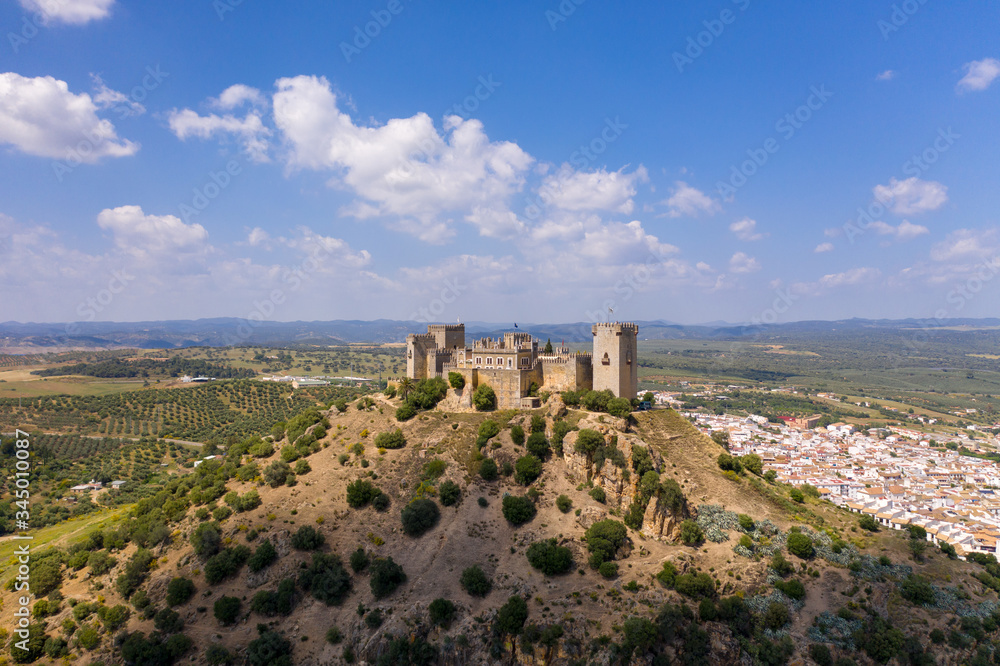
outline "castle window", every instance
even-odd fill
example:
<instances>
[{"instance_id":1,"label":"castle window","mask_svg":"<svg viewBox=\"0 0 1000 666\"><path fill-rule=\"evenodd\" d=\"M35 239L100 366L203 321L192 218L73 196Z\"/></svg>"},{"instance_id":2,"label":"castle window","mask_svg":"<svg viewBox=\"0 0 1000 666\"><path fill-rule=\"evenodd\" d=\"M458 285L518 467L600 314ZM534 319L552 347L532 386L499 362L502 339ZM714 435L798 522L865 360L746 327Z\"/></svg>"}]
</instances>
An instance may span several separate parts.
<instances>
[{"instance_id":1,"label":"castle window","mask_svg":"<svg viewBox=\"0 0 1000 666\"><path fill-rule=\"evenodd\" d=\"M525 366L525 368L528 364L528 357L522 357L521 360L521 366Z\"/></svg>"},{"instance_id":2,"label":"castle window","mask_svg":"<svg viewBox=\"0 0 1000 666\"><path fill-rule=\"evenodd\" d=\"M631 352L629 351L626 356L626 364L629 365L632 363Z\"/></svg>"},{"instance_id":3,"label":"castle window","mask_svg":"<svg viewBox=\"0 0 1000 666\"><path fill-rule=\"evenodd\" d=\"M605 352L602 359L602 364L606 365L610 365L610 361L609 356L607 352Z\"/></svg>"},{"instance_id":4,"label":"castle window","mask_svg":"<svg viewBox=\"0 0 1000 666\"><path fill-rule=\"evenodd\" d=\"M487 357L486 362L487 365L490 366L493 364L493 358L491 357Z\"/></svg>"},{"instance_id":5,"label":"castle window","mask_svg":"<svg viewBox=\"0 0 1000 666\"><path fill-rule=\"evenodd\" d=\"M476 357L475 362L477 366L478 367L482 365L482 357Z\"/></svg>"},{"instance_id":6,"label":"castle window","mask_svg":"<svg viewBox=\"0 0 1000 666\"><path fill-rule=\"evenodd\" d=\"M512 368L513 360L512 358L508 358L507 361L507 366L508 368Z\"/></svg>"},{"instance_id":7,"label":"castle window","mask_svg":"<svg viewBox=\"0 0 1000 666\"><path fill-rule=\"evenodd\" d=\"M413 355L412 350L408 350L408 356L407 354L408 359L412 359L413 357Z\"/></svg>"}]
</instances>

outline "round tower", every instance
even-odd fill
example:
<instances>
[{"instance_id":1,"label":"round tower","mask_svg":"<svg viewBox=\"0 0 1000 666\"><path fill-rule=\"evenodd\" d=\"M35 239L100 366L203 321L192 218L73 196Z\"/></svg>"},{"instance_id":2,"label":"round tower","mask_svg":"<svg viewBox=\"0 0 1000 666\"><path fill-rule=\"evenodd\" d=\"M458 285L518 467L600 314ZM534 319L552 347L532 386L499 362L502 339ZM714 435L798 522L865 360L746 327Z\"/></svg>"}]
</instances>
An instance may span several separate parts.
<instances>
[{"instance_id":1,"label":"round tower","mask_svg":"<svg viewBox=\"0 0 1000 666\"><path fill-rule=\"evenodd\" d=\"M636 398L638 386L637 338L638 327L635 323L595 323L592 328L593 340L593 389L599 391L609 389L617 397L622 397L630 400Z\"/></svg>"}]
</instances>

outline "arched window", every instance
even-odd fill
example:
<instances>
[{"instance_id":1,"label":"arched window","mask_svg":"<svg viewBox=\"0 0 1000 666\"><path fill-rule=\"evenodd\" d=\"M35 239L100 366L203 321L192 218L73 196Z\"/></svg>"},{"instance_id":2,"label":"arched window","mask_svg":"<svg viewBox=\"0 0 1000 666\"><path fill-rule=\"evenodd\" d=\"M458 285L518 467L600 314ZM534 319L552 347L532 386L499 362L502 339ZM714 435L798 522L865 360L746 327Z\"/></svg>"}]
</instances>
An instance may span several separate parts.
<instances>
[{"instance_id":1,"label":"arched window","mask_svg":"<svg viewBox=\"0 0 1000 666\"><path fill-rule=\"evenodd\" d=\"M609 356L607 352L605 352L602 359L602 364L606 365L610 365L610 361Z\"/></svg>"},{"instance_id":2,"label":"arched window","mask_svg":"<svg viewBox=\"0 0 1000 666\"><path fill-rule=\"evenodd\" d=\"M627 365L631 365L632 361L631 351L628 351L626 357L626 363Z\"/></svg>"}]
</instances>

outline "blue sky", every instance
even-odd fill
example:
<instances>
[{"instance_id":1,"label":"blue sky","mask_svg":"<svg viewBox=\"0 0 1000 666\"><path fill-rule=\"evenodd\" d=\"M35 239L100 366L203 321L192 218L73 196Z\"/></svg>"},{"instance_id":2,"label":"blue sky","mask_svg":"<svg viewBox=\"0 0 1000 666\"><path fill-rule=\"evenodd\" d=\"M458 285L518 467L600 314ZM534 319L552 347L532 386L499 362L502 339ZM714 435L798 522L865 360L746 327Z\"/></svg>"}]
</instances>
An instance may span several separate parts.
<instances>
[{"instance_id":1,"label":"blue sky","mask_svg":"<svg viewBox=\"0 0 1000 666\"><path fill-rule=\"evenodd\" d=\"M719 0L707 3L506 2L437 6L415 0L275 3L231 0L142 3L119 0L7 0L0 5L0 319L21 321L134 320L233 316L279 320L374 319L588 321L614 310L614 318L737 322L878 317L1000 316L1000 159L1000 8L993 2L847 2L828 4Z\"/></svg>"}]
</instances>

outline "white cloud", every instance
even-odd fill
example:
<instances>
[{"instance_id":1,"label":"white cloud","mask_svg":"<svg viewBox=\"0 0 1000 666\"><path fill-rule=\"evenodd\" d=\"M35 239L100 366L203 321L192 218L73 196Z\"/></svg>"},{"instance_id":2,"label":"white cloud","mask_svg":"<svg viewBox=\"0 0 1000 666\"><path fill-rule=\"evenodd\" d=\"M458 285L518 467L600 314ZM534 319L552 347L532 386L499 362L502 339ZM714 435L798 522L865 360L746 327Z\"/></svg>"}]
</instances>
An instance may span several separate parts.
<instances>
[{"instance_id":1,"label":"white cloud","mask_svg":"<svg viewBox=\"0 0 1000 666\"><path fill-rule=\"evenodd\" d=\"M674 218L683 216L696 217L703 213L709 216L721 211L721 205L716 201L699 190L682 181L677 181L670 197L665 202L669 208L668 215Z\"/></svg>"},{"instance_id":2,"label":"white cloud","mask_svg":"<svg viewBox=\"0 0 1000 666\"><path fill-rule=\"evenodd\" d=\"M420 113L409 118L392 119L380 126L357 125L338 106L338 100L326 78L302 76L277 80L273 101L275 122L288 148L287 161L290 167L335 171L334 185L348 187L363 199L342 212L360 218L396 216L396 227L430 241L442 241L450 235L450 214L457 213L476 224L489 208L499 215L507 215L507 198L522 187L533 158L512 142L490 142L478 120L450 116L445 119L444 134L439 134L428 114Z\"/></svg>"},{"instance_id":3,"label":"white cloud","mask_svg":"<svg viewBox=\"0 0 1000 666\"><path fill-rule=\"evenodd\" d=\"M911 223L907 220L903 220L899 225L895 227L884 222L880 221L873 222L870 226L877 234L893 236L899 240L908 240L929 233L929 229L925 226Z\"/></svg>"},{"instance_id":4,"label":"white cloud","mask_svg":"<svg viewBox=\"0 0 1000 666\"><path fill-rule=\"evenodd\" d=\"M475 207L472 212L465 216L465 220L478 228L481 236L504 239L509 239L521 235L526 230L526 225L520 220L516 214L508 210L500 210L489 207Z\"/></svg>"},{"instance_id":5,"label":"white cloud","mask_svg":"<svg viewBox=\"0 0 1000 666\"><path fill-rule=\"evenodd\" d=\"M565 164L559 172L545 179L539 189L541 198L549 204L565 210L574 211L600 210L625 214L631 214L635 208L632 198L636 193L636 183L649 181L645 167L641 167L628 175L621 170L614 172L603 170L588 172L575 171Z\"/></svg>"},{"instance_id":6,"label":"white cloud","mask_svg":"<svg viewBox=\"0 0 1000 666\"><path fill-rule=\"evenodd\" d=\"M822 287L832 288L856 285L871 282L878 279L881 275L881 271L876 268L862 267L864 268L854 268L844 272L833 274L829 274L822 277L819 282Z\"/></svg>"},{"instance_id":7,"label":"white cloud","mask_svg":"<svg viewBox=\"0 0 1000 666\"><path fill-rule=\"evenodd\" d=\"M900 181L892 177L888 185L877 185L873 190L875 197L897 215L911 215L936 210L945 204L948 200L947 192L948 188L939 182L922 180L916 177Z\"/></svg>"},{"instance_id":8,"label":"white cloud","mask_svg":"<svg viewBox=\"0 0 1000 666\"><path fill-rule=\"evenodd\" d=\"M356 270L368 265L372 259L368 250L354 251L347 242L341 239L318 234L308 227L301 226L296 229L298 235L291 238L282 237L279 241L282 245L298 251L305 256L313 257L318 263L348 268Z\"/></svg>"},{"instance_id":9,"label":"white cloud","mask_svg":"<svg viewBox=\"0 0 1000 666\"><path fill-rule=\"evenodd\" d=\"M102 109L115 108L124 117L141 116L146 110L145 106L120 92L109 88L100 76L96 74L90 74L96 90L92 100Z\"/></svg>"},{"instance_id":10,"label":"white cloud","mask_svg":"<svg viewBox=\"0 0 1000 666\"><path fill-rule=\"evenodd\" d=\"M213 108L217 108L223 110L230 110L242 105L246 102L250 102L254 106L267 106L267 101L261 90L242 84L235 84L223 91L218 98L211 99L209 103Z\"/></svg>"},{"instance_id":11,"label":"white cloud","mask_svg":"<svg viewBox=\"0 0 1000 666\"><path fill-rule=\"evenodd\" d=\"M835 248L834 244L829 242L825 242L816 246L813 253L824 253L829 252L834 250Z\"/></svg>"},{"instance_id":12,"label":"white cloud","mask_svg":"<svg viewBox=\"0 0 1000 666\"><path fill-rule=\"evenodd\" d=\"M45 19L71 24L84 24L94 20L102 19L108 16L116 0L19 0L22 7L28 11L41 13Z\"/></svg>"},{"instance_id":13,"label":"white cloud","mask_svg":"<svg viewBox=\"0 0 1000 666\"><path fill-rule=\"evenodd\" d=\"M248 112L242 119L230 114L222 116L214 114L202 116L190 109L176 110L169 112L168 119L169 127L179 139L184 140L193 136L204 140L216 135L235 135L241 143L245 152L253 162L269 162L267 137L271 135L271 130L264 126L260 113L256 111Z\"/></svg>"},{"instance_id":14,"label":"white cloud","mask_svg":"<svg viewBox=\"0 0 1000 666\"><path fill-rule=\"evenodd\" d=\"M895 78L897 73L893 70L889 69L882 72L876 76L876 81L889 81Z\"/></svg>"},{"instance_id":15,"label":"white cloud","mask_svg":"<svg viewBox=\"0 0 1000 666\"><path fill-rule=\"evenodd\" d=\"M934 245L930 254L931 259L938 262L951 262L960 261L965 262L976 261L1000 254L1000 229L993 228L984 230L972 229L960 229L952 232L942 241Z\"/></svg>"},{"instance_id":16,"label":"white cloud","mask_svg":"<svg viewBox=\"0 0 1000 666\"><path fill-rule=\"evenodd\" d=\"M749 218L743 218L742 220L736 221L730 224L729 228L740 240L749 241L756 241L764 238L764 234L756 232L756 221Z\"/></svg>"},{"instance_id":17,"label":"white cloud","mask_svg":"<svg viewBox=\"0 0 1000 666\"><path fill-rule=\"evenodd\" d=\"M0 73L0 143L10 144L25 154L57 159L72 159L87 163L95 163L106 157L121 157L133 155L140 149L138 144L119 138L112 123L97 116L97 107L88 93L74 94L69 91L67 83L49 76L28 78L12 72Z\"/></svg>"},{"instance_id":18,"label":"white cloud","mask_svg":"<svg viewBox=\"0 0 1000 666\"><path fill-rule=\"evenodd\" d=\"M265 230L259 227L255 227L249 231L246 243L253 247L263 246L266 247L271 239L270 234Z\"/></svg>"},{"instance_id":19,"label":"white cloud","mask_svg":"<svg viewBox=\"0 0 1000 666\"><path fill-rule=\"evenodd\" d=\"M983 91L990 87L994 80L1000 77L1000 60L993 58L986 58L982 60L969 62L964 65L965 75L959 82L956 87L959 92Z\"/></svg>"},{"instance_id":20,"label":"white cloud","mask_svg":"<svg viewBox=\"0 0 1000 666\"><path fill-rule=\"evenodd\" d=\"M176 216L170 215L158 216L145 214L140 206L128 205L101 211L97 218L99 227L111 232L116 246L121 250L136 257L145 258L170 258L182 254L201 251L207 249L208 231L199 224L186 224Z\"/></svg>"},{"instance_id":21,"label":"white cloud","mask_svg":"<svg viewBox=\"0 0 1000 666\"><path fill-rule=\"evenodd\" d=\"M601 265L623 266L647 262L651 257L661 259L679 252L678 248L670 244L660 242L658 238L645 232L640 221L634 221L627 223L611 223L586 232L582 240L575 244L575 252L585 259L592 260Z\"/></svg>"},{"instance_id":22,"label":"white cloud","mask_svg":"<svg viewBox=\"0 0 1000 666\"><path fill-rule=\"evenodd\" d=\"M760 270L761 266L757 259L742 252L737 252L729 259L729 269L731 273L744 274L755 272Z\"/></svg>"}]
</instances>

